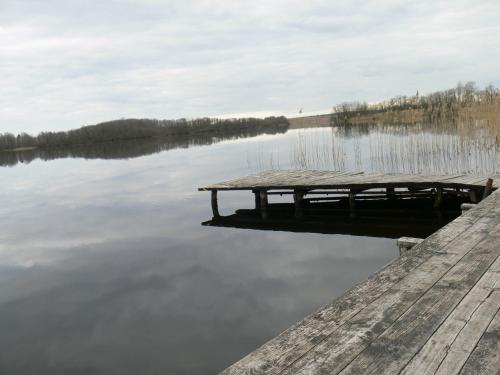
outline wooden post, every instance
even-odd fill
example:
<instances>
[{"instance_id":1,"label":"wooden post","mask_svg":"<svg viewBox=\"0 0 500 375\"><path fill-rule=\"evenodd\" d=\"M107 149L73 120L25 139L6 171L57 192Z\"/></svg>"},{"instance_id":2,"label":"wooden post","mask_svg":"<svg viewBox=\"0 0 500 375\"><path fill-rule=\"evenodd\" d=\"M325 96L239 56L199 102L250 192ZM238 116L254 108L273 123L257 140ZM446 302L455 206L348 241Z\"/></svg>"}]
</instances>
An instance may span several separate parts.
<instances>
[{"instance_id":1,"label":"wooden post","mask_svg":"<svg viewBox=\"0 0 500 375\"><path fill-rule=\"evenodd\" d=\"M217 194L217 190L212 190L211 193L211 203L213 215L215 217L219 217L220 215L218 209L218 203Z\"/></svg>"},{"instance_id":2,"label":"wooden post","mask_svg":"<svg viewBox=\"0 0 500 375\"><path fill-rule=\"evenodd\" d=\"M488 179L485 186L482 199L484 199L491 194L492 190L493 180L492 178L488 178Z\"/></svg>"},{"instance_id":3,"label":"wooden post","mask_svg":"<svg viewBox=\"0 0 500 375\"><path fill-rule=\"evenodd\" d=\"M302 191L294 191L294 195L295 211L295 217L298 218L302 217L302 213L303 215L302 209L303 197L305 193Z\"/></svg>"},{"instance_id":4,"label":"wooden post","mask_svg":"<svg viewBox=\"0 0 500 375\"><path fill-rule=\"evenodd\" d=\"M261 191L260 192L260 207L261 217L263 220L267 219L268 215L267 208L268 210L268 198L267 191L263 190Z\"/></svg>"},{"instance_id":5,"label":"wooden post","mask_svg":"<svg viewBox=\"0 0 500 375\"><path fill-rule=\"evenodd\" d=\"M436 191L436 195L434 204L434 208L436 208L436 209L441 207L443 195L443 189L440 187L438 187Z\"/></svg>"},{"instance_id":6,"label":"wooden post","mask_svg":"<svg viewBox=\"0 0 500 375\"><path fill-rule=\"evenodd\" d=\"M396 188L391 187L387 187L386 190L386 192L388 199L395 199L395 193L394 195L395 189Z\"/></svg>"},{"instance_id":7,"label":"wooden post","mask_svg":"<svg viewBox=\"0 0 500 375\"><path fill-rule=\"evenodd\" d=\"M423 239L410 237L402 237L397 240L397 246L399 247L399 251L400 255L406 254L409 250L423 241Z\"/></svg>"},{"instance_id":8,"label":"wooden post","mask_svg":"<svg viewBox=\"0 0 500 375\"><path fill-rule=\"evenodd\" d=\"M351 189L349 195L349 206L351 210L354 210L356 204L355 201L355 191Z\"/></svg>"},{"instance_id":9,"label":"wooden post","mask_svg":"<svg viewBox=\"0 0 500 375\"><path fill-rule=\"evenodd\" d=\"M260 195L259 191L254 190L253 193L254 193L255 201L255 208L256 210L260 210Z\"/></svg>"},{"instance_id":10,"label":"wooden post","mask_svg":"<svg viewBox=\"0 0 500 375\"><path fill-rule=\"evenodd\" d=\"M462 203L460 207L462 212L462 214L467 211L475 207L476 205L477 204L466 203Z\"/></svg>"}]
</instances>

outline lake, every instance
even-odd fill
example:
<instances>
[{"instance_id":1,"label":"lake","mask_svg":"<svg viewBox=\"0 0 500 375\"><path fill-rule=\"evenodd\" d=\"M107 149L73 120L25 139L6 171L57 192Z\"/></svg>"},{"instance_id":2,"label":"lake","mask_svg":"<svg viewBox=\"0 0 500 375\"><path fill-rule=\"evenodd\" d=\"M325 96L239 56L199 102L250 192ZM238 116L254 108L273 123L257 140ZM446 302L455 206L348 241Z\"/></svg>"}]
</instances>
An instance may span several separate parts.
<instances>
[{"instance_id":1,"label":"lake","mask_svg":"<svg viewBox=\"0 0 500 375\"><path fill-rule=\"evenodd\" d=\"M209 193L197 191L197 187L267 169L306 169L357 170L369 172L444 173L500 173L500 153L498 129L476 123L435 126L370 126L300 129L245 138L213 139L202 142L122 142L118 145L100 145L98 151L60 152L2 156L0 203L0 374L209 374L218 372L318 308L341 294L398 256L395 239L381 236L257 230L201 226L212 217ZM247 192L221 192L219 199L220 214L227 215L240 208L253 208L253 196Z\"/></svg>"}]
</instances>

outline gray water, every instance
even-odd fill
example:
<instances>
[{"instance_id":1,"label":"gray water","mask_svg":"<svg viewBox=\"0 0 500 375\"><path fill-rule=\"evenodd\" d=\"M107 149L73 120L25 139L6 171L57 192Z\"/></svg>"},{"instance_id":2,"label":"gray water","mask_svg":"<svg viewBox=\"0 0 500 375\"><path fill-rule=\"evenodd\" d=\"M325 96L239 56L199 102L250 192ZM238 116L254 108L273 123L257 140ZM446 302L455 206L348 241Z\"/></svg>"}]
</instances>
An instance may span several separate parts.
<instances>
[{"instance_id":1,"label":"gray water","mask_svg":"<svg viewBox=\"0 0 500 375\"><path fill-rule=\"evenodd\" d=\"M50 161L35 160L0 169L2 186L0 196L0 374L209 374L218 372L305 316L341 294L396 257L398 252L393 239L359 236L205 227L199 223L211 218L209 193L196 191L198 187L270 168L306 168L347 170L455 173L461 171L494 172L499 167L498 146L488 134L464 140L458 133L412 132L369 129L347 134L339 129L311 129L218 142L210 145L179 148L126 159L99 159L63 158ZM253 197L247 192L220 194L220 213L228 215L238 208L253 207Z\"/></svg>"}]
</instances>

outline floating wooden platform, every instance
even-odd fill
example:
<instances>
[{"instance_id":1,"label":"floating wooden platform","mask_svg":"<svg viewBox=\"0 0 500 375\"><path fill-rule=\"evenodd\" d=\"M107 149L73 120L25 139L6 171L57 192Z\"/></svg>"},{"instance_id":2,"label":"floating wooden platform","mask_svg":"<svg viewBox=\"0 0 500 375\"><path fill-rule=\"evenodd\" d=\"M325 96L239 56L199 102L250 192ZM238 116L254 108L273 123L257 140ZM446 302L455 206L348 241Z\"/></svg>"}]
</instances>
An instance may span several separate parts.
<instances>
[{"instance_id":1,"label":"floating wooden platform","mask_svg":"<svg viewBox=\"0 0 500 375\"><path fill-rule=\"evenodd\" d=\"M324 195L321 197L309 198L309 201L330 200L336 200L332 196L339 198L345 196L348 200L350 207L354 208L357 200L363 199L402 198L433 195L435 208L440 207L444 194L467 195L472 203L478 203L481 198L500 186L500 176L440 175L379 174L367 174L360 172L309 171L299 170L288 170L284 171L272 170L233 180L218 183L200 188L199 191L212 191L212 206L214 217L219 217L217 192L232 190L251 190L255 195L255 208L262 212L263 217L267 216L268 200L268 195L277 194L293 194L298 216L307 195Z\"/></svg>"},{"instance_id":2,"label":"floating wooden platform","mask_svg":"<svg viewBox=\"0 0 500 375\"><path fill-rule=\"evenodd\" d=\"M402 174L367 174L363 172L345 172L302 170L271 170L248 176L207 186L198 190L255 190L298 189L309 190L314 189L359 188L366 189L370 188L405 187L423 188L428 187L473 188L484 188L488 178L493 178L493 188L500 188L500 175L488 176L454 175L424 175Z\"/></svg>"},{"instance_id":3,"label":"floating wooden platform","mask_svg":"<svg viewBox=\"0 0 500 375\"><path fill-rule=\"evenodd\" d=\"M279 335L222 372L227 374L500 374L500 190L497 190L459 217L433 234L362 283ZM446 177L379 175L349 175L337 178L330 173L314 172L268 172L261 175L263 179L253 176L207 187L208 190L259 189L334 188L358 186L393 187L408 187L409 182L427 187L477 188L486 182L486 178L460 176ZM498 176L494 176L493 187L498 187Z\"/></svg>"}]
</instances>

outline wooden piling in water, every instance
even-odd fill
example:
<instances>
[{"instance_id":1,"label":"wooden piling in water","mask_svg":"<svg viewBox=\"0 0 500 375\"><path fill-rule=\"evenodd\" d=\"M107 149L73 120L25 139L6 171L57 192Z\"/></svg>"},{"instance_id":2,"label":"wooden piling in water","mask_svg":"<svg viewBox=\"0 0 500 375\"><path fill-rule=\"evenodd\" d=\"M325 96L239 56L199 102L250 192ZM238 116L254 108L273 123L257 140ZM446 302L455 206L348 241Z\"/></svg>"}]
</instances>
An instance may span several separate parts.
<instances>
[{"instance_id":1,"label":"wooden piling in water","mask_svg":"<svg viewBox=\"0 0 500 375\"><path fill-rule=\"evenodd\" d=\"M387 186L386 191L387 198L392 200L396 198L395 193L395 188L393 187L388 187Z\"/></svg>"},{"instance_id":2,"label":"wooden piling in water","mask_svg":"<svg viewBox=\"0 0 500 375\"><path fill-rule=\"evenodd\" d=\"M265 220L268 216L268 197L267 190L261 190L259 194L260 198L260 206L261 218Z\"/></svg>"},{"instance_id":3,"label":"wooden piling in water","mask_svg":"<svg viewBox=\"0 0 500 375\"><path fill-rule=\"evenodd\" d=\"M260 192L257 190L253 190L254 197L255 207L256 210L260 210Z\"/></svg>"},{"instance_id":4,"label":"wooden piling in water","mask_svg":"<svg viewBox=\"0 0 500 375\"><path fill-rule=\"evenodd\" d=\"M356 193L352 188L349 193L349 206L351 210L354 210L356 206Z\"/></svg>"},{"instance_id":5,"label":"wooden piling in water","mask_svg":"<svg viewBox=\"0 0 500 375\"><path fill-rule=\"evenodd\" d=\"M440 208L442 203L443 197L443 189L442 187L438 187L436 190L436 194L434 204L434 208L436 209Z\"/></svg>"},{"instance_id":6,"label":"wooden piling in water","mask_svg":"<svg viewBox=\"0 0 500 375\"><path fill-rule=\"evenodd\" d=\"M212 190L211 195L211 204L213 215L214 217L218 217L220 216L218 208L218 201L217 194L217 190Z\"/></svg>"},{"instance_id":7,"label":"wooden piling in water","mask_svg":"<svg viewBox=\"0 0 500 375\"><path fill-rule=\"evenodd\" d=\"M305 194L305 192L300 190L295 190L294 193L295 216L295 217L299 218L302 217L302 213L303 198Z\"/></svg>"}]
</instances>

